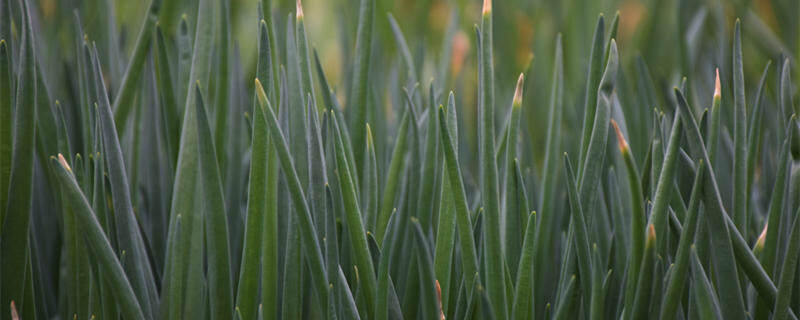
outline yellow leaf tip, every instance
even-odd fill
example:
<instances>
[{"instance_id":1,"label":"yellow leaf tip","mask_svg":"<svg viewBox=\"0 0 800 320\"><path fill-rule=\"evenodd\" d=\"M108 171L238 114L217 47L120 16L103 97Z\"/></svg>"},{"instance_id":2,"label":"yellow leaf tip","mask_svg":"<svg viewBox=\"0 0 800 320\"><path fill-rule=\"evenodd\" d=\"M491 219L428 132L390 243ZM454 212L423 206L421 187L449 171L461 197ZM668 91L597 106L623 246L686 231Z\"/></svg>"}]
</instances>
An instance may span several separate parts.
<instances>
[{"instance_id":1,"label":"yellow leaf tip","mask_svg":"<svg viewBox=\"0 0 800 320\"><path fill-rule=\"evenodd\" d=\"M57 156L57 159L60 165L67 170L67 171L72 172L71 168L61 153L60 152Z\"/></svg>"},{"instance_id":2,"label":"yellow leaf tip","mask_svg":"<svg viewBox=\"0 0 800 320\"><path fill-rule=\"evenodd\" d=\"M754 250L759 249L757 250L763 249L768 228L768 224L765 224L763 229L757 240L755 245Z\"/></svg>"},{"instance_id":3,"label":"yellow leaf tip","mask_svg":"<svg viewBox=\"0 0 800 320\"><path fill-rule=\"evenodd\" d=\"M524 82L524 74L522 73L521 72L518 78L516 86L513 100L512 105L515 107L520 107L521 105L523 92Z\"/></svg>"}]
</instances>

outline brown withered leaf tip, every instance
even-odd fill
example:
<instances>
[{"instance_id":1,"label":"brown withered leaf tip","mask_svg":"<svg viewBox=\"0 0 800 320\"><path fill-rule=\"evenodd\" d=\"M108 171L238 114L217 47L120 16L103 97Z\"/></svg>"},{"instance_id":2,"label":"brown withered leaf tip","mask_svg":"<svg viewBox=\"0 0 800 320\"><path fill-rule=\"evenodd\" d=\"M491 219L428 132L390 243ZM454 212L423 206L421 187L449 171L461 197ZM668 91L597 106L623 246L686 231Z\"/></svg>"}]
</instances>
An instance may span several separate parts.
<instances>
[{"instance_id":1,"label":"brown withered leaf tip","mask_svg":"<svg viewBox=\"0 0 800 320\"><path fill-rule=\"evenodd\" d=\"M16 308L15 306L15 302L12 300L10 303L11 315L11 319L14 320L18 320L20 319Z\"/></svg>"},{"instance_id":2,"label":"brown withered leaf tip","mask_svg":"<svg viewBox=\"0 0 800 320\"><path fill-rule=\"evenodd\" d=\"M618 126L617 122L613 119L610 120L612 127L613 127L617 137L618 142L618 146L620 150L620 152L624 154L628 152L629 150L629 146L626 140Z\"/></svg>"},{"instance_id":3,"label":"brown withered leaf tip","mask_svg":"<svg viewBox=\"0 0 800 320\"><path fill-rule=\"evenodd\" d=\"M437 293L437 297L439 306L441 320L445 320L445 316L443 310L442 297L441 293L442 293L440 284L438 280L439 279L435 280L435 284Z\"/></svg>"}]
</instances>

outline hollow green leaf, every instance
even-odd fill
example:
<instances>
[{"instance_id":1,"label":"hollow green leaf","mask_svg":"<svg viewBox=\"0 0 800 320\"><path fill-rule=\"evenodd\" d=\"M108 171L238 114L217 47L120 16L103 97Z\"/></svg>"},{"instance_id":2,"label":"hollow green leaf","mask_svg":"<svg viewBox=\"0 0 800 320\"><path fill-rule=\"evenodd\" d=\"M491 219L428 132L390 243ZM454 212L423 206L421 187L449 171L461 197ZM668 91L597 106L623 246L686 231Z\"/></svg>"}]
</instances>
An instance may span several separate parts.
<instances>
[{"instance_id":1,"label":"hollow green leaf","mask_svg":"<svg viewBox=\"0 0 800 320\"><path fill-rule=\"evenodd\" d=\"M372 56L372 40L374 32L374 13L376 4L376 0L361 0L359 8L355 55L353 64L351 89L348 99L349 109L352 109L351 120L350 125L353 149L354 161L357 169L352 174L357 177L361 173L364 160L366 134L362 125L367 122L368 116L368 103L367 94L369 90L370 72L370 63ZM383 236L383 232L376 233L379 239Z\"/></svg>"},{"instance_id":2,"label":"hollow green leaf","mask_svg":"<svg viewBox=\"0 0 800 320\"><path fill-rule=\"evenodd\" d=\"M473 234L473 228L460 168L454 145L454 139L451 135L451 129L448 123L448 119L443 108L439 108L439 122L443 130L440 130L442 143L445 157L445 168L447 172L450 187L453 193L453 197L455 206L456 222L461 252L461 267L467 283L471 283L478 280L470 279L472 275L477 275L478 271L478 264L477 251Z\"/></svg>"},{"instance_id":3,"label":"hollow green leaf","mask_svg":"<svg viewBox=\"0 0 800 320\"><path fill-rule=\"evenodd\" d=\"M789 318L789 306L793 292L793 286L795 281L798 256L800 256L800 211L796 211L794 220L788 240L788 245L786 255L782 266L774 312L774 319L784 320Z\"/></svg>"},{"instance_id":4,"label":"hollow green leaf","mask_svg":"<svg viewBox=\"0 0 800 320\"><path fill-rule=\"evenodd\" d=\"M115 123L121 133L125 133L129 116L134 106L135 94L142 77L145 62L153 42L151 38L153 34L153 29L157 21L159 8L161 4L161 0L151 0L144 17L134 47L132 56L121 82L115 99L113 105Z\"/></svg>"},{"instance_id":5,"label":"hollow green leaf","mask_svg":"<svg viewBox=\"0 0 800 320\"><path fill-rule=\"evenodd\" d=\"M588 150L591 136L595 127L591 124L595 121L598 98L599 87L603 70L603 64L606 62L601 58L604 54L604 39L605 29L604 16L601 14L598 19L594 32L592 45L589 60L589 66L586 77L586 89L584 99L584 112L581 139L580 151L578 160L581 164ZM579 167L580 172L577 174L582 175L582 168ZM611 49L609 48L609 54Z\"/></svg>"},{"instance_id":6,"label":"hollow green leaf","mask_svg":"<svg viewBox=\"0 0 800 320\"><path fill-rule=\"evenodd\" d=\"M404 113L397 131L394 147L385 180L379 212L378 213L376 235L377 239L382 239L386 231L386 225L388 224L389 216L393 209L395 198L400 181L400 177L406 152L408 136L407 131L411 121L408 108Z\"/></svg>"},{"instance_id":7,"label":"hollow green leaf","mask_svg":"<svg viewBox=\"0 0 800 320\"><path fill-rule=\"evenodd\" d=\"M0 151L0 231L2 228L2 222L7 209L10 171L12 159L12 107L12 86L11 57L7 43L3 38L0 42L0 120Z\"/></svg>"},{"instance_id":8,"label":"hollow green leaf","mask_svg":"<svg viewBox=\"0 0 800 320\"><path fill-rule=\"evenodd\" d=\"M702 319L721 319L720 315L722 314L719 303L714 292L714 290L706 275L703 267L697 252L693 244L691 247L693 283L695 301L694 302L698 307L698 311Z\"/></svg>"},{"instance_id":9,"label":"hollow green leaf","mask_svg":"<svg viewBox=\"0 0 800 320\"><path fill-rule=\"evenodd\" d=\"M138 319L145 319L145 314L141 308L136 296L122 266L113 251L108 240L96 219L94 213L76 181L71 169L64 158L59 155L58 160L53 156L52 162L66 200L74 210L77 224L84 237L85 244L101 269L112 290L115 299L123 313Z\"/></svg>"},{"instance_id":10,"label":"hollow green leaf","mask_svg":"<svg viewBox=\"0 0 800 320\"><path fill-rule=\"evenodd\" d=\"M376 281L375 271L367 245L365 230L363 225L362 216L357 197L353 179L345 158L345 152L340 129L336 120L336 115L331 112L331 117L335 131L336 160L339 176L340 187L342 191L345 211L345 217L349 238L352 243L353 253L355 256L355 264L361 272L361 277L363 286L364 294L366 298L366 314L371 318L374 314L374 299L376 291Z\"/></svg>"},{"instance_id":11,"label":"hollow green leaf","mask_svg":"<svg viewBox=\"0 0 800 320\"><path fill-rule=\"evenodd\" d=\"M265 111L266 118L271 140L279 158L281 167L287 180L290 196L295 209L305 256L308 260L311 271L313 286L317 293L317 297L322 305L327 305L327 290L328 286L327 275L317 233L313 224L304 192L300 186L300 182L294 167L285 138L281 130L277 119L260 82L256 78L256 91L260 108Z\"/></svg>"},{"instance_id":12,"label":"hollow green leaf","mask_svg":"<svg viewBox=\"0 0 800 320\"><path fill-rule=\"evenodd\" d=\"M685 283L687 279L687 273L690 268L690 252L697 228L698 222L700 197L701 197L702 184L705 166L702 160L697 167L696 176L693 185L687 215L684 221L683 227L683 231L680 235L679 243L672 270L667 283L666 289L660 311L660 318L667 318L675 314L677 308L682 296Z\"/></svg>"},{"instance_id":13,"label":"hollow green leaf","mask_svg":"<svg viewBox=\"0 0 800 320\"><path fill-rule=\"evenodd\" d=\"M35 106L37 102L37 81L35 71L35 49L30 15L27 1L22 1L23 22L19 52L17 86L13 122L13 144L11 154L11 168L9 178L9 191L0 234L0 295L0 314L6 315L10 314L10 301L18 301L19 308L24 310L23 300L26 263L29 261L29 235L33 190L34 160L34 150L36 119ZM11 121L4 117L3 121Z\"/></svg>"},{"instance_id":14,"label":"hollow green leaf","mask_svg":"<svg viewBox=\"0 0 800 320\"><path fill-rule=\"evenodd\" d=\"M196 91L195 110L197 117L198 157L199 169L201 178L200 182L204 204L204 217L206 245L208 257L208 283L211 317L215 319L231 319L233 315L233 296L231 280L230 249L228 233L228 221L223 196L222 186L213 139L208 118L206 114L204 100L200 91L200 85L198 82L195 86Z\"/></svg>"},{"instance_id":15,"label":"hollow green leaf","mask_svg":"<svg viewBox=\"0 0 800 320\"><path fill-rule=\"evenodd\" d=\"M430 319L440 319L442 315L436 287L438 285L435 278L433 263L429 246L427 242L427 237L421 226L418 219L411 217L416 247L417 257L417 262L419 267L420 277L420 290L419 294L421 295L423 312L421 318Z\"/></svg>"},{"instance_id":16,"label":"hollow green leaf","mask_svg":"<svg viewBox=\"0 0 800 320\"><path fill-rule=\"evenodd\" d=\"M742 60L741 22L737 19L734 30L733 55L733 81L734 103L734 119L733 182L733 219L740 232L746 238L748 233L747 200L747 159L748 155L747 148L747 114L745 105L746 101L745 94L744 74Z\"/></svg>"},{"instance_id":17,"label":"hollow green leaf","mask_svg":"<svg viewBox=\"0 0 800 320\"><path fill-rule=\"evenodd\" d=\"M535 313L533 309L534 296L533 294L535 286L533 275L536 270L533 270L533 265L536 253L535 250L535 241L536 217L534 212L528 217L526 230L519 265L517 269L517 277L515 283L515 287L514 302L511 314L513 319L530 319Z\"/></svg>"},{"instance_id":18,"label":"hollow green leaf","mask_svg":"<svg viewBox=\"0 0 800 320\"><path fill-rule=\"evenodd\" d=\"M589 245L589 235L585 215L578 194L574 173L566 152L563 159L565 170L570 208L570 216L571 220L570 224L571 234L574 234L574 244L578 262L579 279L581 291L586 292L591 292L592 288L591 281L592 270L591 265L591 257Z\"/></svg>"},{"instance_id":19,"label":"hollow green leaf","mask_svg":"<svg viewBox=\"0 0 800 320\"><path fill-rule=\"evenodd\" d=\"M493 34L492 27L492 9L491 0L484 0L480 31L482 35L479 46L480 53L479 74L478 136L480 137L479 148L480 186L482 205L485 211L485 225L483 231L485 261L486 267L486 293L490 300L495 318L502 319L507 318L507 302L504 274L505 258L503 254L501 233L497 163L495 156L495 146L494 115L495 111L494 98Z\"/></svg>"},{"instance_id":20,"label":"hollow green leaf","mask_svg":"<svg viewBox=\"0 0 800 320\"><path fill-rule=\"evenodd\" d=\"M732 230L726 219L728 215L722 204L713 168L708 161L708 155L701 137L693 114L681 91L675 88L675 93L682 118L687 127L686 133L692 155L704 161L708 167L704 180L704 202L706 206L707 220L711 237L711 242L714 248L713 252L715 263L716 281L720 295L720 305L722 309L723 316L728 319L740 319L744 317L742 293L738 279L738 273L734 256L737 246L742 246L734 239L731 243L731 233L738 234L738 232ZM745 242L745 250L750 251Z\"/></svg>"}]
</instances>

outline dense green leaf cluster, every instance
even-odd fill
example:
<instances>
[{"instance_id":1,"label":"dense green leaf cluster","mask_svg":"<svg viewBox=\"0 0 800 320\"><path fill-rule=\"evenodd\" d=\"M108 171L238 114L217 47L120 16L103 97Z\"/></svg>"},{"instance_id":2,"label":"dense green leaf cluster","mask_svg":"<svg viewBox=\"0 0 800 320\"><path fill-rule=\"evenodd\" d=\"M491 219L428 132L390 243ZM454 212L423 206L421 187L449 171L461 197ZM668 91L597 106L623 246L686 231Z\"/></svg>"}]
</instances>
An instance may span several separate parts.
<instances>
[{"instance_id":1,"label":"dense green leaf cluster","mask_svg":"<svg viewBox=\"0 0 800 320\"><path fill-rule=\"evenodd\" d=\"M144 4L107 0L68 1L0 0L0 319L580 319L796 319L800 308L800 129L791 78L800 55L800 4L786 0L740 1L493 1L393 0L311 1L307 4L265 0L151 0ZM585 13L619 8L611 23ZM339 30L325 29L335 19Z\"/></svg>"}]
</instances>

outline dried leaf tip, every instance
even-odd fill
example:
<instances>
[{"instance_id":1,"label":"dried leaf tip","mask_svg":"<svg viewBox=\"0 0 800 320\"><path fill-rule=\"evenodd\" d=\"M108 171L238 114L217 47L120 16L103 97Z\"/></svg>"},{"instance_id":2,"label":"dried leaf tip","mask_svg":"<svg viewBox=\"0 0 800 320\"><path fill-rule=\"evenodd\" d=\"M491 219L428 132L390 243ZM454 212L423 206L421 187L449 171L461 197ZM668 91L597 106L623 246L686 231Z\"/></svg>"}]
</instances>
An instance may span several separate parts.
<instances>
[{"instance_id":1,"label":"dried leaf tip","mask_svg":"<svg viewBox=\"0 0 800 320\"><path fill-rule=\"evenodd\" d=\"M485 15L490 14L492 9L492 1L490 0L484 0L483 5L482 13Z\"/></svg>"},{"instance_id":2,"label":"dried leaf tip","mask_svg":"<svg viewBox=\"0 0 800 320\"><path fill-rule=\"evenodd\" d=\"M296 16L298 20L302 20L304 16L302 7L301 0L297 0L296 3Z\"/></svg>"},{"instance_id":3,"label":"dried leaf tip","mask_svg":"<svg viewBox=\"0 0 800 320\"><path fill-rule=\"evenodd\" d=\"M719 69L717 67L716 72L715 85L714 94L714 98L720 98L721 96L721 85L719 73Z\"/></svg>"},{"instance_id":4,"label":"dried leaf tip","mask_svg":"<svg viewBox=\"0 0 800 320\"><path fill-rule=\"evenodd\" d=\"M17 309L16 308L15 303L13 300L10 303L11 320L18 320L20 319L18 313Z\"/></svg>"},{"instance_id":5,"label":"dried leaf tip","mask_svg":"<svg viewBox=\"0 0 800 320\"><path fill-rule=\"evenodd\" d=\"M753 250L761 250L763 249L768 228L768 224L765 224L764 228L763 229L756 242Z\"/></svg>"},{"instance_id":6,"label":"dried leaf tip","mask_svg":"<svg viewBox=\"0 0 800 320\"><path fill-rule=\"evenodd\" d=\"M518 78L512 104L515 107L519 108L521 105L523 92L524 80L524 75L525 74L521 73Z\"/></svg>"},{"instance_id":7,"label":"dried leaf tip","mask_svg":"<svg viewBox=\"0 0 800 320\"><path fill-rule=\"evenodd\" d=\"M60 152L57 156L57 160L61 166L70 172L72 172L71 168L61 153Z\"/></svg>"},{"instance_id":8,"label":"dried leaf tip","mask_svg":"<svg viewBox=\"0 0 800 320\"><path fill-rule=\"evenodd\" d=\"M443 309L441 293L442 293L440 284L438 280L439 279L435 280L435 285L437 294L438 304L439 304L440 318L441 320L445 320L445 316L442 309Z\"/></svg>"},{"instance_id":9,"label":"dried leaf tip","mask_svg":"<svg viewBox=\"0 0 800 320\"><path fill-rule=\"evenodd\" d=\"M655 241L656 235L656 234L653 223L648 225L645 247L647 248L652 246Z\"/></svg>"},{"instance_id":10,"label":"dried leaf tip","mask_svg":"<svg viewBox=\"0 0 800 320\"><path fill-rule=\"evenodd\" d=\"M614 119L610 120L612 127L613 127L616 134L620 151L623 155L628 153L629 151L629 146L619 127L617 123Z\"/></svg>"},{"instance_id":11,"label":"dried leaf tip","mask_svg":"<svg viewBox=\"0 0 800 320\"><path fill-rule=\"evenodd\" d=\"M255 78L254 83L255 83L256 93L258 99L261 104L266 104L267 102L268 101L262 85L258 78Z\"/></svg>"}]
</instances>

